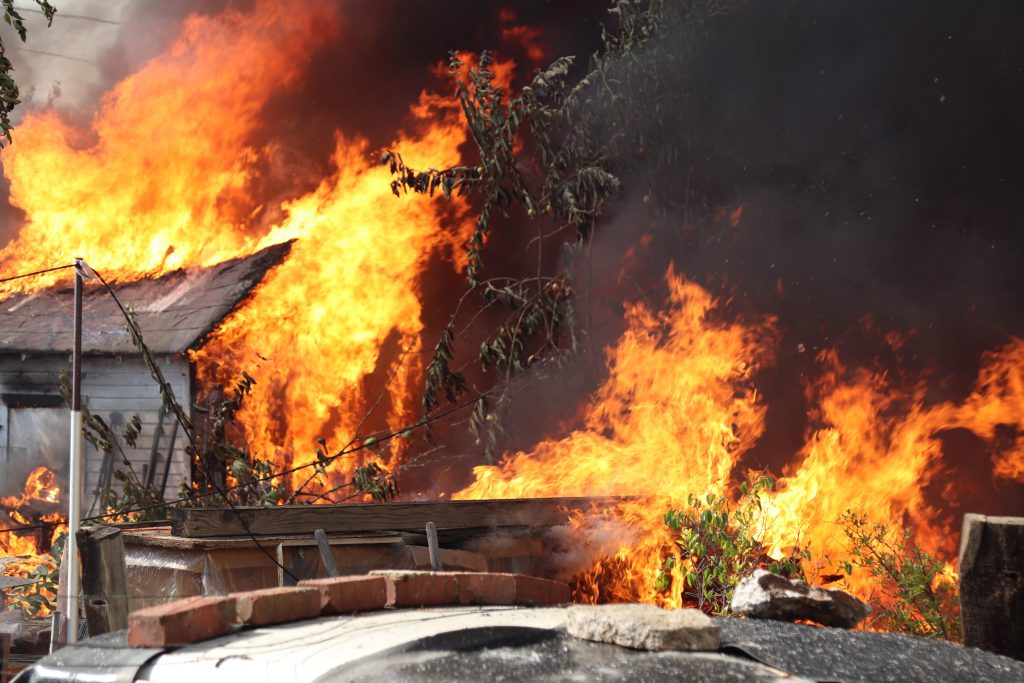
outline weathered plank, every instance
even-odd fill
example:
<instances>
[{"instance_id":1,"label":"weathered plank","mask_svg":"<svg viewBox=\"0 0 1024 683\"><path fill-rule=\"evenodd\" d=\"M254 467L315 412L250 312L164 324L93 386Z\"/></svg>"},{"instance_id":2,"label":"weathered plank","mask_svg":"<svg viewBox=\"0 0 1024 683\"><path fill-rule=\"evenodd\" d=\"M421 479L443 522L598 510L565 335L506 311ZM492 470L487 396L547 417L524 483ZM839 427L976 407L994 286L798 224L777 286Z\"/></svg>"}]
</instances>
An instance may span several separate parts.
<instances>
[{"instance_id":1,"label":"weathered plank","mask_svg":"<svg viewBox=\"0 0 1024 683\"><path fill-rule=\"evenodd\" d=\"M437 532L437 528L435 522L431 521L426 523L426 535L428 540L429 558L432 571L442 571L442 565L439 554L439 545Z\"/></svg>"},{"instance_id":2,"label":"weathered plank","mask_svg":"<svg viewBox=\"0 0 1024 683\"><path fill-rule=\"evenodd\" d=\"M171 509L172 535L194 538L247 535L246 524L254 535L307 533L312 535L316 529L323 529L328 533L349 533L383 531L421 531L428 522L434 522L439 531L521 526L544 527L564 524L568 518L567 510L581 510L612 505L623 499L611 497L598 498L580 497L576 498L550 498L460 501L256 507L180 509Z\"/></svg>"},{"instance_id":3,"label":"weathered plank","mask_svg":"<svg viewBox=\"0 0 1024 683\"><path fill-rule=\"evenodd\" d=\"M961 612L964 638L964 644L1011 657L1024 660L1024 517L989 517L977 514L967 514L964 518L959 559Z\"/></svg>"},{"instance_id":4,"label":"weathered plank","mask_svg":"<svg viewBox=\"0 0 1024 683\"><path fill-rule=\"evenodd\" d=\"M256 544L247 536L189 538L170 535L170 526L156 530L129 531L122 536L127 547L138 548L163 548L184 552L202 552L229 549L241 549L256 548ZM401 534L376 532L368 535L336 536L328 537L329 545L367 545L390 544L399 545L403 543ZM317 544L315 539L303 534L283 534L274 536L264 536L260 538L260 544L267 548L281 543L286 547L311 547Z\"/></svg>"},{"instance_id":5,"label":"weathered plank","mask_svg":"<svg viewBox=\"0 0 1024 683\"><path fill-rule=\"evenodd\" d=\"M127 628L129 615L124 548L121 530L115 527L98 525L85 528L77 532L77 540L81 557L82 577L82 589L88 633L92 636Z\"/></svg>"},{"instance_id":6,"label":"weathered plank","mask_svg":"<svg viewBox=\"0 0 1024 683\"><path fill-rule=\"evenodd\" d=\"M321 529L317 529L314 534L324 566L328 576L333 578L339 576L338 570L330 544L325 530Z\"/></svg>"}]
</instances>

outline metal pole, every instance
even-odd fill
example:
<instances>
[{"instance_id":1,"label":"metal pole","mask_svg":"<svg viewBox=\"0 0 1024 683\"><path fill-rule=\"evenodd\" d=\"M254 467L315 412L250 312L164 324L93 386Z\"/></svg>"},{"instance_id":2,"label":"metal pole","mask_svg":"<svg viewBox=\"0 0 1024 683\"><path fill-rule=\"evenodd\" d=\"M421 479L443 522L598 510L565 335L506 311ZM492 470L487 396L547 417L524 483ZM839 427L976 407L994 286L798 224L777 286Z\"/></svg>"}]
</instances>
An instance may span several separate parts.
<instances>
[{"instance_id":1,"label":"metal pole","mask_svg":"<svg viewBox=\"0 0 1024 683\"><path fill-rule=\"evenodd\" d=\"M66 615L67 623L67 643L74 643L78 641L80 583L77 547L77 535L81 522L82 452L81 375L83 286L82 258L75 258L74 304L74 341L72 359L72 380L70 446L69 502L67 548L67 574L68 582Z\"/></svg>"}]
</instances>

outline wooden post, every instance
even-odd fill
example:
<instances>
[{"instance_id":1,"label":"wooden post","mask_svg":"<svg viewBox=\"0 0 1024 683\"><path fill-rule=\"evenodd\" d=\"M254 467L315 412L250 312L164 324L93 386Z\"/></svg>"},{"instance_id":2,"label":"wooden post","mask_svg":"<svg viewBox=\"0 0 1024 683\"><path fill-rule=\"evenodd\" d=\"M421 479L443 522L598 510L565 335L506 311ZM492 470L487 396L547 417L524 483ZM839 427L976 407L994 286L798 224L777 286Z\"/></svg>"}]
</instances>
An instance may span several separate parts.
<instances>
[{"instance_id":1,"label":"wooden post","mask_svg":"<svg viewBox=\"0 0 1024 683\"><path fill-rule=\"evenodd\" d=\"M338 570L333 553L324 529L318 529L313 533L316 539L323 564L329 577L335 577L339 576Z\"/></svg>"},{"instance_id":2,"label":"wooden post","mask_svg":"<svg viewBox=\"0 0 1024 683\"><path fill-rule=\"evenodd\" d=\"M129 612L123 539L119 528L110 526L92 526L80 530L77 536L82 568L82 586L88 634L93 636L127 628Z\"/></svg>"},{"instance_id":3,"label":"wooden post","mask_svg":"<svg viewBox=\"0 0 1024 683\"><path fill-rule=\"evenodd\" d=\"M443 566L440 559L439 546L437 531L437 525L432 521L425 525L431 567L433 571L442 571Z\"/></svg>"},{"instance_id":4,"label":"wooden post","mask_svg":"<svg viewBox=\"0 0 1024 683\"><path fill-rule=\"evenodd\" d=\"M284 543L278 543L275 548L275 555L277 567L276 568L277 571L278 587L282 587L286 586L286 576L284 566Z\"/></svg>"},{"instance_id":5,"label":"wooden post","mask_svg":"<svg viewBox=\"0 0 1024 683\"><path fill-rule=\"evenodd\" d=\"M1024 517L991 517L975 514L967 514L964 519L959 558L961 614L965 644L1024 661Z\"/></svg>"},{"instance_id":6,"label":"wooden post","mask_svg":"<svg viewBox=\"0 0 1024 683\"><path fill-rule=\"evenodd\" d=\"M12 672L11 661L11 652L12 634L7 630L0 628L0 683L8 683Z\"/></svg>"}]
</instances>

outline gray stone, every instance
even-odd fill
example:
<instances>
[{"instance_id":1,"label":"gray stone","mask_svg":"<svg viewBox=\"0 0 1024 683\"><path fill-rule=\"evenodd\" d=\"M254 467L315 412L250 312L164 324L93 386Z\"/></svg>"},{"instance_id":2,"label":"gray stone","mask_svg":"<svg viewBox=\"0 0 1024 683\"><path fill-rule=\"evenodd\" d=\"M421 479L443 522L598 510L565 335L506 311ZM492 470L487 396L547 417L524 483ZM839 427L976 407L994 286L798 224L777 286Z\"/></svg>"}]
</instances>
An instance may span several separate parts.
<instances>
[{"instance_id":1,"label":"gray stone","mask_svg":"<svg viewBox=\"0 0 1024 683\"><path fill-rule=\"evenodd\" d=\"M639 604L577 605L569 609L567 620L568 634L581 639L609 643L636 649L656 651L667 650L717 650L720 644L719 627L710 617L695 609L664 610L651 605Z\"/></svg>"},{"instance_id":2,"label":"gray stone","mask_svg":"<svg viewBox=\"0 0 1024 683\"><path fill-rule=\"evenodd\" d=\"M815 587L780 576L758 568L751 576L744 579L737 585L730 607L733 612L752 618L793 622L799 620L808 620L827 626L853 628L870 613L870 607L851 595L840 590Z\"/></svg>"}]
</instances>

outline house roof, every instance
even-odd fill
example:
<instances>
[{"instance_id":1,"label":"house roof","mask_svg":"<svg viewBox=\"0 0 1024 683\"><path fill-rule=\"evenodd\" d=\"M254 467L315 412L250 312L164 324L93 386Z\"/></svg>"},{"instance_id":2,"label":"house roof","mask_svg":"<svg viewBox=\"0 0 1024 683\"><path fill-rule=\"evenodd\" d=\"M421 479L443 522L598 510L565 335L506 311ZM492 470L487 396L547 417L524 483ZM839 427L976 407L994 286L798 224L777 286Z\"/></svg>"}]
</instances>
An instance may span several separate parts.
<instances>
[{"instance_id":1,"label":"house roof","mask_svg":"<svg viewBox=\"0 0 1024 683\"><path fill-rule=\"evenodd\" d=\"M179 353L195 346L251 292L269 270L281 262L291 250L289 242L266 248L250 256L233 259L211 267L179 269L159 277L112 285L122 303L133 308L145 342L153 353ZM71 351L73 340L73 288L63 285L29 294L16 294L0 303L0 353L62 353ZM95 354L133 354L137 352L127 331L124 317L101 283L86 281L83 296L83 351Z\"/></svg>"}]
</instances>

